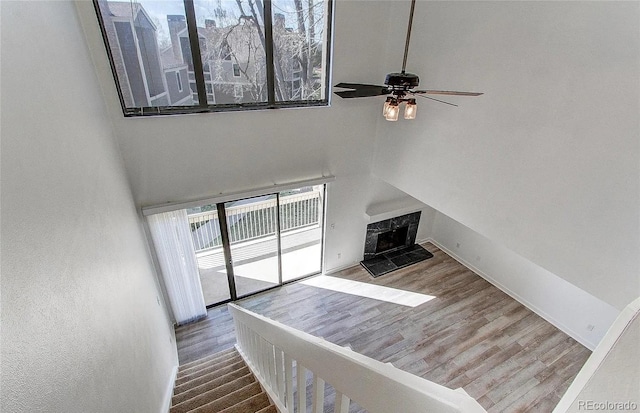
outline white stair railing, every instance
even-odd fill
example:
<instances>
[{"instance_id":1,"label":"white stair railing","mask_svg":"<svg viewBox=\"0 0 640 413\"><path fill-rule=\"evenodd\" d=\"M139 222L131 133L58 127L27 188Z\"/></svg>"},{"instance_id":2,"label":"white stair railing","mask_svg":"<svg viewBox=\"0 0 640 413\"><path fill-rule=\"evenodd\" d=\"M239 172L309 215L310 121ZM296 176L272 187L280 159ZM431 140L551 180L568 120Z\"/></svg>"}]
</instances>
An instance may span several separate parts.
<instances>
[{"instance_id":1,"label":"white stair railing","mask_svg":"<svg viewBox=\"0 0 640 413\"><path fill-rule=\"evenodd\" d=\"M380 362L249 311L233 304L227 304L235 323L238 350L269 395L281 413L298 413L307 412L307 371L311 372L312 398L312 412L317 413L324 411L324 400L325 382L334 388L336 394L333 409L334 413L347 413L351 399L370 413L406 412L410 413L433 412L443 413L454 412L486 412L478 402L461 389L453 390L398 369L387 363Z\"/></svg>"}]
</instances>

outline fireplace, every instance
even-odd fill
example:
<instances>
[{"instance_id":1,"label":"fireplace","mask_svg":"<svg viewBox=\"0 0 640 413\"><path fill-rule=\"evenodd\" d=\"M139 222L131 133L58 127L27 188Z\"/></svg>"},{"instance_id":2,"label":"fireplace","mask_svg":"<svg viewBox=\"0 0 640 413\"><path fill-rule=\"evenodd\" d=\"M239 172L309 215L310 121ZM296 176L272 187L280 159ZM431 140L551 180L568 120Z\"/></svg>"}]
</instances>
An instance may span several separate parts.
<instances>
[{"instance_id":1,"label":"fireplace","mask_svg":"<svg viewBox=\"0 0 640 413\"><path fill-rule=\"evenodd\" d=\"M432 254L419 245L415 244L421 212L412 213L369 224L367 230L365 241L364 260L360 263L372 276L376 277L432 257Z\"/></svg>"},{"instance_id":2,"label":"fireplace","mask_svg":"<svg viewBox=\"0 0 640 413\"><path fill-rule=\"evenodd\" d=\"M416 238L421 211L404 215L382 221L372 223L367 226L367 231L365 241L364 260L368 259L383 253L414 245Z\"/></svg>"},{"instance_id":3,"label":"fireplace","mask_svg":"<svg viewBox=\"0 0 640 413\"><path fill-rule=\"evenodd\" d=\"M377 241L376 249L375 251L376 255L381 253L388 252L395 250L399 248L405 247L406 242L409 228L409 226L405 226L403 227L391 230L378 234Z\"/></svg>"}]
</instances>

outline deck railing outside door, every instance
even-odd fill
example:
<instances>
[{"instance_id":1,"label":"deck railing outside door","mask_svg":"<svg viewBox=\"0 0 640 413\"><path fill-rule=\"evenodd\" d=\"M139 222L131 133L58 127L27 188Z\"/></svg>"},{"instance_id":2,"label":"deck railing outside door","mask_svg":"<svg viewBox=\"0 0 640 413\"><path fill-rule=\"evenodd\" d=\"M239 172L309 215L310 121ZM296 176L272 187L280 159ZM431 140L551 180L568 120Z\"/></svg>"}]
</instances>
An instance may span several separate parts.
<instances>
[{"instance_id":1,"label":"deck railing outside door","mask_svg":"<svg viewBox=\"0 0 640 413\"><path fill-rule=\"evenodd\" d=\"M274 198L249 205L238 205L227 208L227 221L230 227L229 234L231 244L255 239L276 234L276 218L277 208L276 199ZM280 211L281 233L307 227L315 227L320 224L321 191L312 191L289 196L281 196L280 201ZM211 248L221 247L222 243L218 215L216 210L212 210L188 215L196 253Z\"/></svg>"}]
</instances>

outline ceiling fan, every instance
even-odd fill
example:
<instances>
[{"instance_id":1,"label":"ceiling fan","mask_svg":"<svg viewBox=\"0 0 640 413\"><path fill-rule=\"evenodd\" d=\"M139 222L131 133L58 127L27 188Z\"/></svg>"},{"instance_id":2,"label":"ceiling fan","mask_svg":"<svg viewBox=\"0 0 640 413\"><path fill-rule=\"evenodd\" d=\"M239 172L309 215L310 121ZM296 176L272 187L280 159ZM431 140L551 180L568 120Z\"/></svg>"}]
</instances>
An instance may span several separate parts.
<instances>
[{"instance_id":1,"label":"ceiling fan","mask_svg":"<svg viewBox=\"0 0 640 413\"><path fill-rule=\"evenodd\" d=\"M350 90L334 92L337 95L343 98L354 98L380 96L387 95L383 110L383 116L389 121L397 121L399 112L399 106L402 102L406 104L404 114L404 119L415 119L417 108L416 99L412 96L417 96L453 106L458 105L425 95L478 96L484 94L476 92L467 92L436 90L418 90L414 89L419 85L419 77L415 74L405 72L409 47L413 19L416 0L411 0L411 5L406 38L402 68L401 72L396 72L387 74L385 79L384 86L355 83L339 83L333 87L339 88L350 89Z\"/></svg>"}]
</instances>

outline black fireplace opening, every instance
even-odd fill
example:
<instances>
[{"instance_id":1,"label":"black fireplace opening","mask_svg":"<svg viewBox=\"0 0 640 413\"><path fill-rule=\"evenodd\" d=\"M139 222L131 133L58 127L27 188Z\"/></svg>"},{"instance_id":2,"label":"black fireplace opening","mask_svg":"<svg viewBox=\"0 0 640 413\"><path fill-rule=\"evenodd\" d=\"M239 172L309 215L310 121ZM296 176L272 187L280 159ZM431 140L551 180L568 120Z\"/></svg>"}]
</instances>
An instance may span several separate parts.
<instances>
[{"instance_id":1,"label":"black fireplace opening","mask_svg":"<svg viewBox=\"0 0 640 413\"><path fill-rule=\"evenodd\" d=\"M375 253L378 254L391 251L397 249L401 247L405 247L408 233L409 226L405 226L388 231L378 234L376 248Z\"/></svg>"},{"instance_id":2,"label":"black fireplace opening","mask_svg":"<svg viewBox=\"0 0 640 413\"><path fill-rule=\"evenodd\" d=\"M364 258L361 264L374 278L433 257L431 253L419 245L415 244L421 212L416 212L381 221L368 224L365 240Z\"/></svg>"}]
</instances>

